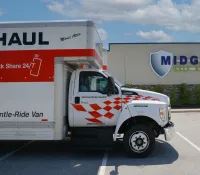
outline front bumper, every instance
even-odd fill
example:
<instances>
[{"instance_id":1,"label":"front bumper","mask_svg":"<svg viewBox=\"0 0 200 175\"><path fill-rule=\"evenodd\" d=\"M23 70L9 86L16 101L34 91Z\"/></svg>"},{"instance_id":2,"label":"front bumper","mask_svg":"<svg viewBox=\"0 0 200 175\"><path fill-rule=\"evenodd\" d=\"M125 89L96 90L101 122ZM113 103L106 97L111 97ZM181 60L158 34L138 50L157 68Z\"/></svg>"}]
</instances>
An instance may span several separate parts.
<instances>
[{"instance_id":1,"label":"front bumper","mask_svg":"<svg viewBox=\"0 0 200 175\"><path fill-rule=\"evenodd\" d=\"M168 141L172 139L175 134L175 132L174 123L170 121L169 121L167 125L163 128L164 132L164 136L166 141Z\"/></svg>"}]
</instances>

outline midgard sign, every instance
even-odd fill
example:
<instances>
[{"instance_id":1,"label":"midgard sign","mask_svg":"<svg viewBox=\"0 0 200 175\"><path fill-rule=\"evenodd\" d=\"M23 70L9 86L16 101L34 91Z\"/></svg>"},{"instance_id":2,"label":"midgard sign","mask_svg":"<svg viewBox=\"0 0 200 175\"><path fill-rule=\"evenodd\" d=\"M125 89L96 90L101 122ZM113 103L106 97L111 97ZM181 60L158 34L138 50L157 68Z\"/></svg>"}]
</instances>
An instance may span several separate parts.
<instances>
[{"instance_id":1,"label":"midgard sign","mask_svg":"<svg viewBox=\"0 0 200 175\"><path fill-rule=\"evenodd\" d=\"M177 56L172 54L172 53L161 50L157 52L155 52L150 54L150 64L152 69L158 76L162 78L166 75L167 75L173 66L175 72L176 71L199 71L200 69L200 68L198 65L199 61L197 56L195 55L187 56L183 55Z\"/></svg>"}]
</instances>

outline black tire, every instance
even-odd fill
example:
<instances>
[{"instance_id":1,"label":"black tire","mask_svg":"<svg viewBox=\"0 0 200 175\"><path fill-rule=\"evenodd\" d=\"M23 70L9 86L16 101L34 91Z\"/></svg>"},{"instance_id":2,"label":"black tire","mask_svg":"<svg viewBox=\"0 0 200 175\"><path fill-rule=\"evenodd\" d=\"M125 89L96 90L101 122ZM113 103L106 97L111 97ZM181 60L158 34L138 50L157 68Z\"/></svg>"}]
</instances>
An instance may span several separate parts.
<instances>
[{"instance_id":1,"label":"black tire","mask_svg":"<svg viewBox=\"0 0 200 175\"><path fill-rule=\"evenodd\" d=\"M129 129L124 135L124 140L123 138L124 146L125 150L129 157L141 158L145 158L149 156L153 151L155 146L155 137L153 132L151 129L144 125L136 125ZM134 139L135 137L137 141L132 147L132 145L134 142L131 143L131 139ZM144 150L136 150L140 148ZM138 144L139 146L136 145ZM141 145L143 146L140 146Z\"/></svg>"}]
</instances>

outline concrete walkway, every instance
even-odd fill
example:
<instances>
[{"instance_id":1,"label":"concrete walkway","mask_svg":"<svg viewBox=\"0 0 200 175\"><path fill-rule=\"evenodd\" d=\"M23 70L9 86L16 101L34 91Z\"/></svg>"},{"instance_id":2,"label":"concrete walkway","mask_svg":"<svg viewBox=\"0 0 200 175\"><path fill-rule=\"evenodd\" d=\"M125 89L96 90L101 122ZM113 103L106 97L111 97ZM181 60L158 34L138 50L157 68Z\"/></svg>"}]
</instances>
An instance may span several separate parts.
<instances>
[{"instance_id":1,"label":"concrete walkway","mask_svg":"<svg viewBox=\"0 0 200 175\"><path fill-rule=\"evenodd\" d=\"M200 112L200 108L195 108L197 109L171 109L171 112L174 113L180 113L193 112Z\"/></svg>"}]
</instances>

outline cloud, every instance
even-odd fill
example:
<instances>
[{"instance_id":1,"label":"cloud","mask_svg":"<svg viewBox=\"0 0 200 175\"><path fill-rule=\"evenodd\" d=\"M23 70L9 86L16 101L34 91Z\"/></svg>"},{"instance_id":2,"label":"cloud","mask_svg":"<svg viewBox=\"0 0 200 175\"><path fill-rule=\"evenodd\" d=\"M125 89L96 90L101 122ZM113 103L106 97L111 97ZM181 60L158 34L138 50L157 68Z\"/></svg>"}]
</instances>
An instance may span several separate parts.
<instances>
[{"instance_id":1,"label":"cloud","mask_svg":"<svg viewBox=\"0 0 200 175\"><path fill-rule=\"evenodd\" d=\"M49 4L47 6L50 11L58 13L65 15L65 11L64 13L65 9L65 6L62 4L58 2L53 2L55 1L52 2Z\"/></svg>"},{"instance_id":2,"label":"cloud","mask_svg":"<svg viewBox=\"0 0 200 175\"><path fill-rule=\"evenodd\" d=\"M200 0L194 0L189 4L184 2L177 4L172 0L110 0L99 0L101 1L93 0L47 0L47 7L50 11L58 13L67 17L74 18L83 18L92 19L99 22L102 21L114 21L114 20L130 22L131 23L145 25L152 25L161 26L173 31L181 31L200 32L200 12L199 14L200 6Z\"/></svg>"},{"instance_id":3,"label":"cloud","mask_svg":"<svg viewBox=\"0 0 200 175\"><path fill-rule=\"evenodd\" d=\"M148 4L153 0L139 0L141 1L135 0L99 0L101 1L93 0L52 0L51 2L47 3L47 8L52 11L66 16L72 18L87 18L91 19L91 18L96 21L113 20L124 20L124 16L132 11L135 10L140 7L146 7L144 6Z\"/></svg>"},{"instance_id":4,"label":"cloud","mask_svg":"<svg viewBox=\"0 0 200 175\"><path fill-rule=\"evenodd\" d=\"M154 30L149 32L138 31L136 34L136 35L141 37L142 38L146 40L149 40L159 42L170 42L175 40L170 36L166 34L166 33L161 30L157 31Z\"/></svg>"},{"instance_id":5,"label":"cloud","mask_svg":"<svg viewBox=\"0 0 200 175\"><path fill-rule=\"evenodd\" d=\"M107 40L108 36L107 32L103 29L101 28L97 29L98 32L102 41L103 41Z\"/></svg>"}]
</instances>

